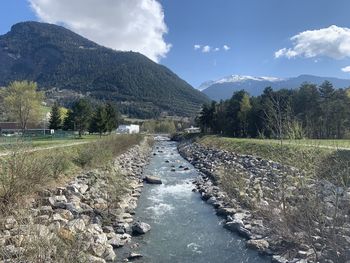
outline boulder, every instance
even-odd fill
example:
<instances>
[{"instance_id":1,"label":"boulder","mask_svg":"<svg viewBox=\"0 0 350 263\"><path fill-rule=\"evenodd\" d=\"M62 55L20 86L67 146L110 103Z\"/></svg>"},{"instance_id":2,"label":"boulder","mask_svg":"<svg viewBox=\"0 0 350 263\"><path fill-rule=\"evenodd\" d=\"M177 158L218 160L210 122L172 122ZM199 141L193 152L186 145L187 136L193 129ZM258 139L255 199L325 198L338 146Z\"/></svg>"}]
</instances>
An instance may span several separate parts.
<instances>
[{"instance_id":1,"label":"boulder","mask_svg":"<svg viewBox=\"0 0 350 263\"><path fill-rule=\"evenodd\" d=\"M260 252L265 252L269 247L269 243L265 240L261 239L257 240L257 239L255 240L251 239L253 240L248 240L246 244L247 246L247 247L258 250Z\"/></svg>"},{"instance_id":2,"label":"boulder","mask_svg":"<svg viewBox=\"0 0 350 263\"><path fill-rule=\"evenodd\" d=\"M236 209L235 208L223 207L222 208L218 208L216 212L217 215L220 216L226 217L227 216L231 216L235 214L236 213Z\"/></svg>"},{"instance_id":3,"label":"boulder","mask_svg":"<svg viewBox=\"0 0 350 263\"><path fill-rule=\"evenodd\" d=\"M146 176L145 179L146 183L153 184L162 184L162 182L160 178L153 176Z\"/></svg>"},{"instance_id":4,"label":"boulder","mask_svg":"<svg viewBox=\"0 0 350 263\"><path fill-rule=\"evenodd\" d=\"M150 231L151 230L151 226L149 224L142 222L137 222L132 225L132 233L137 235L141 235L146 233Z\"/></svg>"},{"instance_id":5,"label":"boulder","mask_svg":"<svg viewBox=\"0 0 350 263\"><path fill-rule=\"evenodd\" d=\"M6 230L10 230L18 225L17 221L16 220L13 216L9 216L11 217L6 218L4 224L5 231Z\"/></svg>"},{"instance_id":6,"label":"boulder","mask_svg":"<svg viewBox=\"0 0 350 263\"><path fill-rule=\"evenodd\" d=\"M90 245L92 251L94 255L98 257L102 257L106 250L106 249L105 245L98 243L92 243L91 246Z\"/></svg>"},{"instance_id":7,"label":"boulder","mask_svg":"<svg viewBox=\"0 0 350 263\"><path fill-rule=\"evenodd\" d=\"M288 260L283 257L278 255L274 255L272 258L271 262L274 263L288 263Z\"/></svg>"},{"instance_id":8,"label":"boulder","mask_svg":"<svg viewBox=\"0 0 350 263\"><path fill-rule=\"evenodd\" d=\"M94 255L89 255L87 258L87 262L92 263L105 263L107 262L103 259L98 257L92 256Z\"/></svg>"},{"instance_id":9,"label":"boulder","mask_svg":"<svg viewBox=\"0 0 350 263\"><path fill-rule=\"evenodd\" d=\"M68 229L74 233L80 232L84 232L86 227L85 224L84 220L82 219L76 219L69 221L67 225L67 229Z\"/></svg>"},{"instance_id":10,"label":"boulder","mask_svg":"<svg viewBox=\"0 0 350 263\"><path fill-rule=\"evenodd\" d=\"M48 201L50 205L54 208L63 208L64 210L65 206L66 202L67 204L67 200L65 196L64 195L61 195L57 196L52 196L48 198Z\"/></svg>"},{"instance_id":11,"label":"boulder","mask_svg":"<svg viewBox=\"0 0 350 263\"><path fill-rule=\"evenodd\" d=\"M224 227L225 228L233 232L236 232L241 236L245 238L250 239L251 237L251 232L244 227L243 221L238 219L234 219L233 221L230 221L225 224Z\"/></svg>"},{"instance_id":12,"label":"boulder","mask_svg":"<svg viewBox=\"0 0 350 263\"><path fill-rule=\"evenodd\" d=\"M111 245L107 245L104 253L102 257L107 261L114 261L116 259L116 255L114 251L112 246Z\"/></svg>"}]
</instances>

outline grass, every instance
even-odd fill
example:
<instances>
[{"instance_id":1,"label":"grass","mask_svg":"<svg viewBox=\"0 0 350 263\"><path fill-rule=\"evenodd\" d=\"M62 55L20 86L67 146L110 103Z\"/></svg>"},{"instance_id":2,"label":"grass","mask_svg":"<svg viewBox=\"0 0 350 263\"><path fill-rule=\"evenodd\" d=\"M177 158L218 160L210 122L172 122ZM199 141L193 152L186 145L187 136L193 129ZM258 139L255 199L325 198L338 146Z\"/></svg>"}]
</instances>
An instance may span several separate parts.
<instances>
[{"instance_id":1,"label":"grass","mask_svg":"<svg viewBox=\"0 0 350 263\"><path fill-rule=\"evenodd\" d=\"M76 136L66 137L52 137L48 136L28 137L24 139L23 141L21 137L0 137L0 151L8 151L12 148L17 144L22 141L29 146L35 148L43 148L53 146L62 146L66 144L70 144L86 142L92 142L101 138L97 135L84 135L81 139Z\"/></svg>"},{"instance_id":2,"label":"grass","mask_svg":"<svg viewBox=\"0 0 350 263\"><path fill-rule=\"evenodd\" d=\"M196 139L199 143L206 146L243 154L258 156L264 159L271 160L296 167L303 170L308 171L314 170L315 165L318 165L319 161L329 156L336 151L336 148L327 148L332 145L330 140L322 140L317 144L311 144L319 141L313 140L291 141L287 141L283 143L283 146L280 146L279 141L275 140L248 139L242 138L232 138L210 135ZM343 147L348 144L343 142ZM326 147L318 147L319 145L326 146Z\"/></svg>"},{"instance_id":3,"label":"grass","mask_svg":"<svg viewBox=\"0 0 350 263\"><path fill-rule=\"evenodd\" d=\"M76 175L78 171L87 168L97 168L107 166L114 157L124 152L132 146L139 143L144 138L140 135L110 135L97 140L90 138L86 140L91 143L75 145L67 147L61 147L58 149L45 149L38 151L30 151L34 149L27 144L20 144L14 145L8 155L0 157L0 213L6 211L13 205L18 203L24 196L32 194L41 189L57 184L61 183Z\"/></svg>"}]
</instances>

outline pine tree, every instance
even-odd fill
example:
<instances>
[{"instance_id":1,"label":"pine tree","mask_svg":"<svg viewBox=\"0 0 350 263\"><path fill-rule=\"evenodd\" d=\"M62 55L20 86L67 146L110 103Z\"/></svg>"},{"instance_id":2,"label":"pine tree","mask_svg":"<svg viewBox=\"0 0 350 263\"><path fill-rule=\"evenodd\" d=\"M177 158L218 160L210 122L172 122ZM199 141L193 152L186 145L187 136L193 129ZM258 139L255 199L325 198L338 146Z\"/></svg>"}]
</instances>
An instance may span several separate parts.
<instances>
[{"instance_id":1,"label":"pine tree","mask_svg":"<svg viewBox=\"0 0 350 263\"><path fill-rule=\"evenodd\" d=\"M51 113L49 123L49 128L52 129L56 130L61 128L61 120L60 111L59 107L57 103L54 103L54 104L51 109Z\"/></svg>"},{"instance_id":2,"label":"pine tree","mask_svg":"<svg viewBox=\"0 0 350 263\"><path fill-rule=\"evenodd\" d=\"M119 115L117 110L111 103L107 103L105 107L107 116L107 121L106 128L109 133L113 130L116 129L119 123Z\"/></svg>"},{"instance_id":3,"label":"pine tree","mask_svg":"<svg viewBox=\"0 0 350 263\"><path fill-rule=\"evenodd\" d=\"M73 112L75 129L79 132L79 137L81 137L84 131L86 131L89 126L91 120L92 110L91 104L89 100L85 99L79 99L73 106Z\"/></svg>"},{"instance_id":4,"label":"pine tree","mask_svg":"<svg viewBox=\"0 0 350 263\"><path fill-rule=\"evenodd\" d=\"M103 132L104 134L107 130L107 123L108 125L107 112L106 107L101 105L96 110L91 120L89 132L98 132L101 138Z\"/></svg>"},{"instance_id":5,"label":"pine tree","mask_svg":"<svg viewBox=\"0 0 350 263\"><path fill-rule=\"evenodd\" d=\"M74 117L73 112L72 110L68 110L65 118L63 124L63 130L67 131L70 130L74 130Z\"/></svg>"}]
</instances>

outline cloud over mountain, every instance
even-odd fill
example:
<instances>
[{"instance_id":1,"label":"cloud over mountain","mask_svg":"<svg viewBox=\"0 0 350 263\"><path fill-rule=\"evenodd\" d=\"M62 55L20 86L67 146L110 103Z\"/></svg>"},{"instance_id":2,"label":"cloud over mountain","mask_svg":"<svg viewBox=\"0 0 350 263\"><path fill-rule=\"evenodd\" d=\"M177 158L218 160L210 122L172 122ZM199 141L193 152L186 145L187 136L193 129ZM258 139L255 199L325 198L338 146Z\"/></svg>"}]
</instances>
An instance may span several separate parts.
<instances>
[{"instance_id":1,"label":"cloud over mountain","mask_svg":"<svg viewBox=\"0 0 350 263\"><path fill-rule=\"evenodd\" d=\"M350 56L350 29L345 27L340 27L333 25L329 27L316 30L310 30L302 32L290 38L293 43L293 48L283 48L275 52L275 58L285 57L289 58L298 57L298 56L303 57L310 58L318 56L324 56L329 57L335 59L342 59Z\"/></svg>"},{"instance_id":2,"label":"cloud over mountain","mask_svg":"<svg viewBox=\"0 0 350 263\"><path fill-rule=\"evenodd\" d=\"M40 19L45 22L57 24L62 24L77 33L102 45L118 50L128 51L130 50L142 53L157 62L169 52L171 45L165 42L164 37L168 30L164 20L164 14L161 4L156 0L58 0L29 0L30 5Z\"/></svg>"}]
</instances>

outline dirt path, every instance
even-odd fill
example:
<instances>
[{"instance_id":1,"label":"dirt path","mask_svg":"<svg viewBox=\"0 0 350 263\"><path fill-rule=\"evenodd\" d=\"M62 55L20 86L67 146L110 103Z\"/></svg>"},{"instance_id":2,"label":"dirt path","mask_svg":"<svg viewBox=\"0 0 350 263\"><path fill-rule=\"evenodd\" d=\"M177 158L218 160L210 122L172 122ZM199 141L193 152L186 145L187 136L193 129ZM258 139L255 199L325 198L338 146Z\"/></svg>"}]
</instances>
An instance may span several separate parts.
<instances>
[{"instance_id":1,"label":"dirt path","mask_svg":"<svg viewBox=\"0 0 350 263\"><path fill-rule=\"evenodd\" d=\"M61 148L73 146L94 142L94 140L90 141L77 142L64 144L58 145L49 146L45 147L39 147L31 149L24 151L28 153L35 152L43 150L48 150L57 148ZM0 152L0 157L10 155L11 153L11 151L7 151L3 152Z\"/></svg>"}]
</instances>

